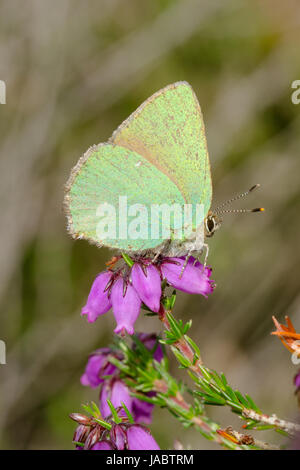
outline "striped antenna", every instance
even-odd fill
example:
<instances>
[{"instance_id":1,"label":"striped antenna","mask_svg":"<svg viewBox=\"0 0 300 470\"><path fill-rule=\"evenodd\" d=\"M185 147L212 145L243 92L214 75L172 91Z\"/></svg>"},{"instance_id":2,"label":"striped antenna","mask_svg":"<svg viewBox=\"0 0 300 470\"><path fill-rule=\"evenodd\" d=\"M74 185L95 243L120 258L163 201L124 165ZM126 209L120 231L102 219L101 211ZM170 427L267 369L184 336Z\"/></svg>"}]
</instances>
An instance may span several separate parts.
<instances>
[{"instance_id":1,"label":"striped antenna","mask_svg":"<svg viewBox=\"0 0 300 470\"><path fill-rule=\"evenodd\" d=\"M260 212L264 211L264 208L244 209L236 209L220 210L224 207L235 201L240 199L243 198L248 195L256 189L260 187L260 184L255 184L257 185L252 186L249 190L234 197L226 201L218 206L213 212L217 215L227 213L237 213L256 212Z\"/></svg>"},{"instance_id":2,"label":"striped antenna","mask_svg":"<svg viewBox=\"0 0 300 470\"><path fill-rule=\"evenodd\" d=\"M247 209L235 209L229 210L231 209L219 211L218 210L217 214L232 213L240 213L257 212L262 212L266 209L259 207L261 208Z\"/></svg>"}]
</instances>

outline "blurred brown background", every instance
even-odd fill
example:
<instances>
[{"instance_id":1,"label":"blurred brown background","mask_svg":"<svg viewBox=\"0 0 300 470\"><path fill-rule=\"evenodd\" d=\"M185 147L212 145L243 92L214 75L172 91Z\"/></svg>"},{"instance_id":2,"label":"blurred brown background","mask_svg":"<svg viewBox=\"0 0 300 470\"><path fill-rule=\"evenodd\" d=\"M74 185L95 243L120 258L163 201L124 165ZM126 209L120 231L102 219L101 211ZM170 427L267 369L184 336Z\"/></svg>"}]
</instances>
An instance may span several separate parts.
<instances>
[{"instance_id":1,"label":"blurred brown background","mask_svg":"<svg viewBox=\"0 0 300 470\"><path fill-rule=\"evenodd\" d=\"M0 106L0 189L1 195L0 296L1 304L0 337L7 344L7 365L0 365L0 415L1 449L70 449L74 424L68 417L69 412L80 411L80 404L91 399L97 400L97 391L81 387L79 380L90 351L106 344L112 339L113 315L109 313L90 326L79 314L93 280L111 254L82 242L74 242L67 235L62 211L63 187L71 168L90 145L107 140L118 124L152 93L169 83L184 79L191 83L200 101L206 125L213 178L215 205L259 182L263 188L235 207L266 206L265 214L229 215L211 242L209 259L218 288L209 299L179 294L175 312L177 318L194 319L191 335L199 344L206 364L226 373L231 383L253 397L266 413L276 412L282 417L296 419L296 401L293 393L292 378L297 369L277 339L268 335L273 328L271 314L281 319L288 313L300 331L299 261L300 198L299 187L300 106L291 102L291 83L300 77L299 43L300 12L297 0L218 1L214 0L52 0L2 0L0 4L0 79L7 83L7 104ZM179 439L185 447L206 448L213 446L192 430L185 430L164 410L156 412L152 430L162 448L172 448L174 439ZM227 411L210 408L208 413L225 426L241 424ZM155 332L161 328L158 320L141 315L136 329ZM173 371L177 374L177 365L172 362Z\"/></svg>"}]
</instances>

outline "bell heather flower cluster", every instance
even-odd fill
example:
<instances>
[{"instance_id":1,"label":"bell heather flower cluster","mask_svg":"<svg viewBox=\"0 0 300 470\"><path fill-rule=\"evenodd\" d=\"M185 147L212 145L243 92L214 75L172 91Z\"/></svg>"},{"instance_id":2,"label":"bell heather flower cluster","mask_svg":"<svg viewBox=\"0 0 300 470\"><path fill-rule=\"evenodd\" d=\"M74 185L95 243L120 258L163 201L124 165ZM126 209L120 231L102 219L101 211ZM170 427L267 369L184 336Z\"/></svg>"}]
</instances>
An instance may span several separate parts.
<instances>
[{"instance_id":1,"label":"bell heather flower cluster","mask_svg":"<svg viewBox=\"0 0 300 470\"><path fill-rule=\"evenodd\" d=\"M84 373L81 378L82 385L89 386L93 388L100 386L100 394L99 407L101 414L104 418L108 417L111 413L107 400L109 399L115 408L121 407L123 402L134 418L135 423L151 423L152 418L153 404L140 400L131 396L129 389L125 383L119 378L119 369L109 362L109 356L113 356L122 361L122 354L118 351L112 350L108 348L101 348L92 353L89 358ZM144 345L145 347L153 353L153 358L160 363L163 357L163 351L161 346L158 342L157 338L155 334L148 334L142 333L136 336Z\"/></svg>"},{"instance_id":2,"label":"bell heather flower cluster","mask_svg":"<svg viewBox=\"0 0 300 470\"><path fill-rule=\"evenodd\" d=\"M130 267L120 257L116 259L120 267L111 267L97 276L92 285L86 304L82 309L82 315L86 315L88 322L93 322L112 308L117 325L114 332L124 335L126 331L131 336L134 332L134 325L139 315L142 304L155 313L160 312L162 292L161 284L163 280L176 289L192 294L200 294L206 297L214 290L214 282L211 278L211 269L203 265L192 257L186 263L184 257L176 258L159 257L154 264L152 259L138 257L134 259Z\"/></svg>"},{"instance_id":3,"label":"bell heather flower cluster","mask_svg":"<svg viewBox=\"0 0 300 470\"><path fill-rule=\"evenodd\" d=\"M78 423L77 427L74 434L73 440L76 444L77 450L159 450L160 448L151 434L148 428L139 424L129 422L128 417L121 412L123 411L120 406L117 410L119 417L117 423L111 417L104 421L99 422L99 420L92 416L88 416L78 413L74 413L69 416Z\"/></svg>"},{"instance_id":4,"label":"bell heather flower cluster","mask_svg":"<svg viewBox=\"0 0 300 470\"><path fill-rule=\"evenodd\" d=\"M146 257L137 257L131 258L123 255L114 258L107 264L108 268L97 276L91 288L86 304L82 309L82 315L87 317L88 322L95 322L97 318L112 309L117 324L114 332L123 335L127 332L130 336L134 334L134 326L142 307L160 315L164 312L164 295L162 287L167 285L190 294L200 294L206 297L214 290L214 282L211 278L211 269L191 257L187 263L184 257L172 258L159 257L154 261ZM82 385L99 389L99 406L93 404L92 408L85 407L92 417L74 413L70 416L79 424L73 437L78 449L91 450L156 450L160 448L144 424L151 423L154 405L132 396L119 367L114 365L126 360L120 349L100 348L90 355L81 380ZM134 339L132 350L136 350L137 357L139 358L141 342L151 354L150 358L161 364L163 357L163 350L155 334L140 333ZM152 391L143 393L150 398L156 397L156 393Z\"/></svg>"}]
</instances>

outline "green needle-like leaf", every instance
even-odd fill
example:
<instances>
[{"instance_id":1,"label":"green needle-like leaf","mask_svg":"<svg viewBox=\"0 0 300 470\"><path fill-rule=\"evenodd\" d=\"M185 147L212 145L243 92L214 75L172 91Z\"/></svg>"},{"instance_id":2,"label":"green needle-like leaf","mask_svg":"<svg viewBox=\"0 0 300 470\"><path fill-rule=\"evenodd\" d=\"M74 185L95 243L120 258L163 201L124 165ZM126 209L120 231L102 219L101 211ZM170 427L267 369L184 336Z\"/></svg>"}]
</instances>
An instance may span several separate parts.
<instances>
[{"instance_id":1,"label":"green needle-like leaf","mask_svg":"<svg viewBox=\"0 0 300 470\"><path fill-rule=\"evenodd\" d=\"M175 347L171 346L171 347L173 353L176 357L179 362L184 368L188 368L191 364L189 360L178 351Z\"/></svg>"},{"instance_id":2,"label":"green needle-like leaf","mask_svg":"<svg viewBox=\"0 0 300 470\"><path fill-rule=\"evenodd\" d=\"M124 402L121 402L122 406L124 410L125 411L130 423L134 423L134 420L132 415L126 406Z\"/></svg>"},{"instance_id":3,"label":"green needle-like leaf","mask_svg":"<svg viewBox=\"0 0 300 470\"><path fill-rule=\"evenodd\" d=\"M117 412L112 403L109 399L107 399L107 403L111 411L113 419L116 424L118 424L123 421L122 420L118 415Z\"/></svg>"},{"instance_id":4,"label":"green needle-like leaf","mask_svg":"<svg viewBox=\"0 0 300 470\"><path fill-rule=\"evenodd\" d=\"M132 267L134 265L134 261L131 259L129 255L123 252L122 251L122 256L125 262L126 262L129 267Z\"/></svg>"},{"instance_id":5,"label":"green needle-like leaf","mask_svg":"<svg viewBox=\"0 0 300 470\"><path fill-rule=\"evenodd\" d=\"M185 340L186 340L191 347L192 347L196 354L199 359L201 355L199 347L196 344L189 336L185 335L184 336Z\"/></svg>"}]
</instances>

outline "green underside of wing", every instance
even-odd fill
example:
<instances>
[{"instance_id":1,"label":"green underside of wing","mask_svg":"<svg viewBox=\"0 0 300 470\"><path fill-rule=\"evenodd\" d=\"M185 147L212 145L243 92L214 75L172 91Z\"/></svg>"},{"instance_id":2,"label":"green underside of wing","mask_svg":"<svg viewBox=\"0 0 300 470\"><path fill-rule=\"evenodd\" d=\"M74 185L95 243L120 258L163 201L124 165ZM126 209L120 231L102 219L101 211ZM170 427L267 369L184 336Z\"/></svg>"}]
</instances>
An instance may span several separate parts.
<instances>
[{"instance_id":1,"label":"green underside of wing","mask_svg":"<svg viewBox=\"0 0 300 470\"><path fill-rule=\"evenodd\" d=\"M69 230L74 237L87 239L94 243L124 250L138 251L152 249L160 245L167 239L186 240L186 232L182 231L184 210L182 208L178 216L178 205L181 209L185 203L192 206L192 220L188 219L189 230L194 230L202 224L211 204L212 190L209 159L207 149L204 125L199 104L191 86L185 82L178 82L159 91L142 104L114 133L108 144L101 144L90 149L80 160L71 174L65 201L68 215ZM196 207L202 204L202 212L196 214ZM127 209L124 208L126 198Z\"/></svg>"},{"instance_id":2,"label":"green underside of wing","mask_svg":"<svg viewBox=\"0 0 300 470\"><path fill-rule=\"evenodd\" d=\"M209 159L207 149L204 124L199 103L190 85L185 82L178 82L163 89L152 96L144 103L116 130L111 139L113 143L125 147L142 155L157 168L169 177L178 188L186 202L194 204L200 203L204 204L204 212L206 216L211 204L212 190Z\"/></svg>"},{"instance_id":3,"label":"green underside of wing","mask_svg":"<svg viewBox=\"0 0 300 470\"><path fill-rule=\"evenodd\" d=\"M152 234L153 224L151 218L151 209L155 204L159 205L164 204L171 205L176 203L182 207L184 200L178 188L168 177L139 154L124 148L108 144L103 144L91 149L77 166L74 172L67 197L70 231L75 237L87 239L94 243L124 250L131 250L136 251L150 249L159 245L166 239L161 235L154 239ZM124 239L124 209L120 217L119 211L120 197L127 197L127 208L135 204L142 204L148 213L146 218L144 208L140 216L140 207L136 205L137 213L127 217L128 232ZM103 215L109 226L116 221L116 231L115 236L107 238L99 237L99 224L103 231ZM158 216L161 228L166 221L161 211ZM171 228L176 229L177 218L171 215ZM136 236L139 231L143 239L132 239L131 232ZM140 224L136 227L138 214ZM119 230L120 218L123 228ZM106 204L111 206L108 212ZM110 210L115 207L115 212Z\"/></svg>"}]
</instances>

